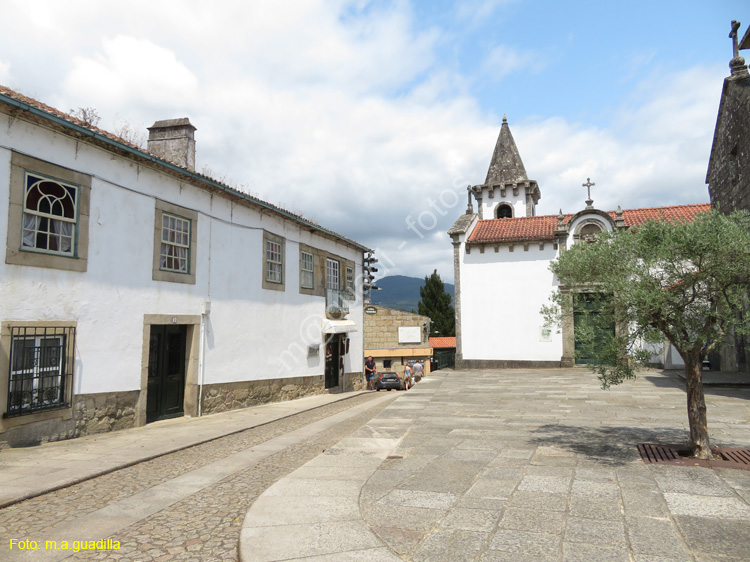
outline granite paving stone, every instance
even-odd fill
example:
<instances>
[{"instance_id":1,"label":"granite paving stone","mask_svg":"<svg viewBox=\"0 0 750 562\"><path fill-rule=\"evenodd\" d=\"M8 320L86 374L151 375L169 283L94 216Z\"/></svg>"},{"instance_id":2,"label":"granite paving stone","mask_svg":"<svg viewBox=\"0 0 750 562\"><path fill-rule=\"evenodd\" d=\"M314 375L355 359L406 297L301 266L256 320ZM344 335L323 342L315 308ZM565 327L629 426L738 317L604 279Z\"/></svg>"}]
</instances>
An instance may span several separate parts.
<instances>
[{"instance_id":1,"label":"granite paving stone","mask_svg":"<svg viewBox=\"0 0 750 562\"><path fill-rule=\"evenodd\" d=\"M676 526L668 519L659 519L648 517L627 517L626 522L628 538L633 552L644 555L670 557L684 560L688 560L691 556Z\"/></svg>"},{"instance_id":2,"label":"granite paving stone","mask_svg":"<svg viewBox=\"0 0 750 562\"><path fill-rule=\"evenodd\" d=\"M506 508L500 521L498 526L502 529L514 529L524 531L533 531L551 534L560 534L564 526L565 516L563 512L535 510L512 508Z\"/></svg>"},{"instance_id":3,"label":"granite paving stone","mask_svg":"<svg viewBox=\"0 0 750 562\"><path fill-rule=\"evenodd\" d=\"M456 507L450 511L440 523L441 527L449 529L458 529L470 531L489 532L495 528L502 512L495 510L487 510Z\"/></svg>"},{"instance_id":4,"label":"granite paving stone","mask_svg":"<svg viewBox=\"0 0 750 562\"><path fill-rule=\"evenodd\" d=\"M748 560L748 546L750 542L750 520L727 520L688 516L678 516L674 518L688 548L694 553L703 557L714 556L719 560L721 556L738 558Z\"/></svg>"},{"instance_id":5,"label":"granite paving stone","mask_svg":"<svg viewBox=\"0 0 750 562\"><path fill-rule=\"evenodd\" d=\"M565 542L572 543L584 543L612 547L626 547L625 527L623 521L618 521L591 519L587 519L576 517L569 517L566 523L566 527L564 533Z\"/></svg>"},{"instance_id":6,"label":"granite paving stone","mask_svg":"<svg viewBox=\"0 0 750 562\"><path fill-rule=\"evenodd\" d=\"M438 529L427 537L410 558L415 562L452 562L458 560L472 560L479 556L488 537L488 533L456 529Z\"/></svg>"},{"instance_id":7,"label":"granite paving stone","mask_svg":"<svg viewBox=\"0 0 750 562\"><path fill-rule=\"evenodd\" d=\"M493 536L489 544L490 550L497 550L517 554L523 554L529 556L543 557L558 553L560 548L561 538L559 535L554 535L534 532L500 529Z\"/></svg>"}]
</instances>

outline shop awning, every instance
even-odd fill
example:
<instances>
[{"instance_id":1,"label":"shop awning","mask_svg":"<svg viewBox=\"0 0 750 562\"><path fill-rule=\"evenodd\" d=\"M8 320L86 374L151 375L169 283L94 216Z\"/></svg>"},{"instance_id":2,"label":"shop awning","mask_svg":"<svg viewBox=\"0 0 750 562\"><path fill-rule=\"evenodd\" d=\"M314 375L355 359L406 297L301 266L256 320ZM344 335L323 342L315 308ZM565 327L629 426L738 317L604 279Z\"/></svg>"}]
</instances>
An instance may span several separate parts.
<instances>
[{"instance_id":1,"label":"shop awning","mask_svg":"<svg viewBox=\"0 0 750 562\"><path fill-rule=\"evenodd\" d=\"M355 322L351 320L333 320L323 319L322 328L323 333L330 334L353 332L357 331L357 326Z\"/></svg>"}]
</instances>

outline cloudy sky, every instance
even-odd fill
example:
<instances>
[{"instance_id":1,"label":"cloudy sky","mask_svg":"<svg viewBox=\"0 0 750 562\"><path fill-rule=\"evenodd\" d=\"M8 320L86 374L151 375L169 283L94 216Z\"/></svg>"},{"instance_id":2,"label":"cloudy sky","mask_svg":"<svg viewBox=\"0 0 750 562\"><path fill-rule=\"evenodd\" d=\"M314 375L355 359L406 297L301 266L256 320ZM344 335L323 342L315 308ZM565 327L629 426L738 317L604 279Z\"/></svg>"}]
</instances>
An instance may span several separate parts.
<instances>
[{"instance_id":1,"label":"cloudy sky","mask_svg":"<svg viewBox=\"0 0 750 562\"><path fill-rule=\"evenodd\" d=\"M732 18L750 24L747 0L633 0L626 2L567 0L242 0L160 0L117 2L97 0L3 0L0 28L0 83L62 110L92 106L102 118L100 126L111 131L127 130L145 144L146 128L159 119L188 117L197 128L197 169L378 250L382 273L423 277L436 268L446 282L453 279L451 243L445 232L466 207L466 185L483 183L504 113L507 117L530 178L538 181L542 195L537 214L578 211L584 206L586 177L592 178L595 207L607 209L708 202L705 175L721 90L733 49L728 35Z\"/></svg>"}]
</instances>

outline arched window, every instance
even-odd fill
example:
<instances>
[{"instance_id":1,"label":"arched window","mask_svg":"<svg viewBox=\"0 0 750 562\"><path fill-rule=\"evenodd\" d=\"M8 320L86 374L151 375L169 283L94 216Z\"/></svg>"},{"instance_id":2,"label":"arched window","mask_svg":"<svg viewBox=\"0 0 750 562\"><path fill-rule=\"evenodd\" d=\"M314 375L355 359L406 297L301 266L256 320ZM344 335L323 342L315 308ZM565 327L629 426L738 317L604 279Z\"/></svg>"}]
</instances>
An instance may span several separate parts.
<instances>
[{"instance_id":1,"label":"arched window","mask_svg":"<svg viewBox=\"0 0 750 562\"><path fill-rule=\"evenodd\" d=\"M74 251L75 230L77 218L77 187L72 185L27 173L24 202L22 246L46 252L71 255Z\"/></svg>"},{"instance_id":2,"label":"arched window","mask_svg":"<svg viewBox=\"0 0 750 562\"><path fill-rule=\"evenodd\" d=\"M579 234L581 239L587 242L594 242L598 234L602 233L602 229L598 224L590 223L585 225L580 229Z\"/></svg>"},{"instance_id":3,"label":"arched window","mask_svg":"<svg viewBox=\"0 0 750 562\"><path fill-rule=\"evenodd\" d=\"M506 218L512 218L513 216L512 207L507 204L501 204L496 207L495 211L495 215L497 219Z\"/></svg>"}]
</instances>

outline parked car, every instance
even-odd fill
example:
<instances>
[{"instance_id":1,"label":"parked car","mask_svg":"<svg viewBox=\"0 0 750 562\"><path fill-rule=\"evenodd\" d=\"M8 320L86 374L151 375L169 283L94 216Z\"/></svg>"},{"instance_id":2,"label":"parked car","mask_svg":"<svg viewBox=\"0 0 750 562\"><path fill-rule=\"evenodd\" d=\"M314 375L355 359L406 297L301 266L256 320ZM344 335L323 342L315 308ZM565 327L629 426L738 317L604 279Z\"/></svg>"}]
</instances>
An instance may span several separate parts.
<instances>
[{"instance_id":1,"label":"parked car","mask_svg":"<svg viewBox=\"0 0 750 562\"><path fill-rule=\"evenodd\" d=\"M378 374L375 383L375 390L379 391L382 389L386 389L389 391L393 389L400 390L404 389L403 381L396 372L383 372Z\"/></svg>"}]
</instances>

